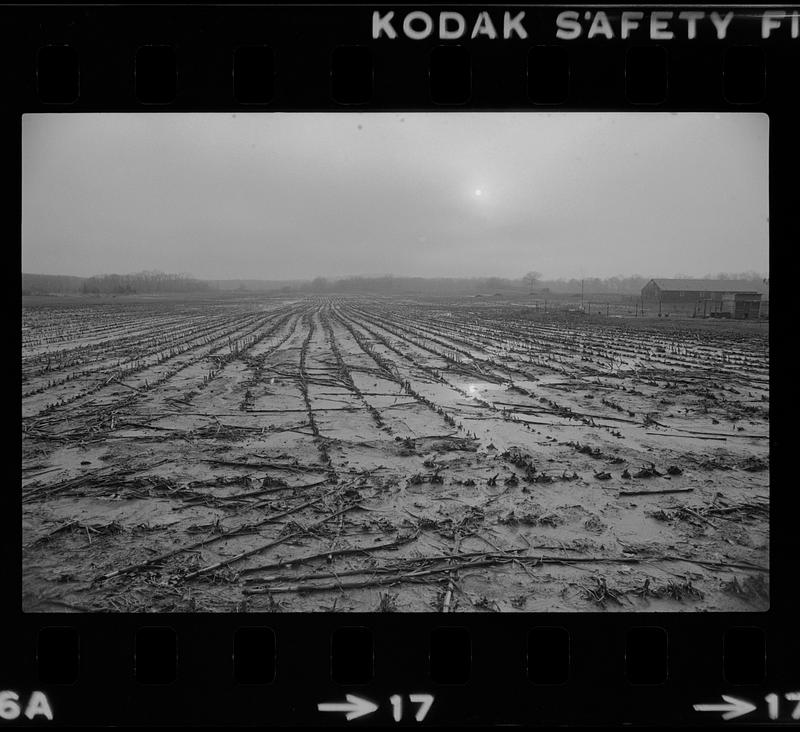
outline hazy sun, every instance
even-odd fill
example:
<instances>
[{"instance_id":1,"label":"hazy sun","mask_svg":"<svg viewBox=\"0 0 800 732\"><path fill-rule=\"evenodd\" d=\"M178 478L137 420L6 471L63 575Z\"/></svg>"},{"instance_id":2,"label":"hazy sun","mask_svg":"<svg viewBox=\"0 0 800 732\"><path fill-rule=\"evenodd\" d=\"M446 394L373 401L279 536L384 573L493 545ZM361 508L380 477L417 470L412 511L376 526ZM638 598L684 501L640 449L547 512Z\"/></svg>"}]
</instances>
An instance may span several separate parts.
<instances>
[{"instance_id":1,"label":"hazy sun","mask_svg":"<svg viewBox=\"0 0 800 732\"><path fill-rule=\"evenodd\" d=\"M477 197L478 197L482 196L483 192L481 189L477 189L474 191L474 195Z\"/></svg>"}]
</instances>

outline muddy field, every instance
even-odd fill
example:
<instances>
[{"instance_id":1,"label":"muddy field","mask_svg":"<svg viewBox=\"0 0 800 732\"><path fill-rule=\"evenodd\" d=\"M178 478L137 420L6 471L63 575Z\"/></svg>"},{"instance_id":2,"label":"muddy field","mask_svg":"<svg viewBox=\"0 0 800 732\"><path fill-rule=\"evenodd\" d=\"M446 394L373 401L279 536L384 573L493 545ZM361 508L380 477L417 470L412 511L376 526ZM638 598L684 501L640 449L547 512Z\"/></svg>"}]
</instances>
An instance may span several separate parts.
<instances>
[{"instance_id":1,"label":"muddy field","mask_svg":"<svg viewBox=\"0 0 800 732\"><path fill-rule=\"evenodd\" d=\"M550 312L499 302L349 298L260 298L217 300L42 300L22 303L22 466L23 606L26 611L712 611L763 610L768 607L769 447L768 325L762 323L621 318Z\"/></svg>"}]
</instances>

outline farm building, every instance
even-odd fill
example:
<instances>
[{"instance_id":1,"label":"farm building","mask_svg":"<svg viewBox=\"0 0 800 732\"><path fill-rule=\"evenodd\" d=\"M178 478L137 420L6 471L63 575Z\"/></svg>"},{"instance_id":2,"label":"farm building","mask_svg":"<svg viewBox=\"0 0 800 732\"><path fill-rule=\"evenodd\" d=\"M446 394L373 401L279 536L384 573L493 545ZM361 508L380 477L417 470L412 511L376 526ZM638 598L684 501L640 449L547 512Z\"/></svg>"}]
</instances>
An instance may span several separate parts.
<instances>
[{"instance_id":1,"label":"farm building","mask_svg":"<svg viewBox=\"0 0 800 732\"><path fill-rule=\"evenodd\" d=\"M650 280L642 289L642 299L643 307L657 307L660 315L688 315L694 317L721 317L741 319L752 319L761 317L762 292L753 288L751 283L733 280L681 279L659 279Z\"/></svg>"}]
</instances>

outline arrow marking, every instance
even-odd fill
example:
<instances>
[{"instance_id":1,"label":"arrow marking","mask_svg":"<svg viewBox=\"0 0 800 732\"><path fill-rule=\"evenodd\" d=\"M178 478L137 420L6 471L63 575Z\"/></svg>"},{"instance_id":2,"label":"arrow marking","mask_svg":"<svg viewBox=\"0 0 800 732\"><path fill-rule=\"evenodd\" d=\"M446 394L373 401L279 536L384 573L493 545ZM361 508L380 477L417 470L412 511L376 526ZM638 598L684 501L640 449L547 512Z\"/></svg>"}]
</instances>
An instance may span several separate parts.
<instances>
[{"instance_id":1,"label":"arrow marking","mask_svg":"<svg viewBox=\"0 0 800 732\"><path fill-rule=\"evenodd\" d=\"M694 711L707 712L722 712L722 719L727 720L742 716L751 712L757 707L748 701L725 695L721 695L726 704L697 704L693 705Z\"/></svg>"},{"instance_id":2,"label":"arrow marking","mask_svg":"<svg viewBox=\"0 0 800 732\"><path fill-rule=\"evenodd\" d=\"M378 709L378 705L370 701L351 694L346 694L346 702L340 702L318 703L318 710L324 712L345 712L347 721L372 713Z\"/></svg>"}]
</instances>

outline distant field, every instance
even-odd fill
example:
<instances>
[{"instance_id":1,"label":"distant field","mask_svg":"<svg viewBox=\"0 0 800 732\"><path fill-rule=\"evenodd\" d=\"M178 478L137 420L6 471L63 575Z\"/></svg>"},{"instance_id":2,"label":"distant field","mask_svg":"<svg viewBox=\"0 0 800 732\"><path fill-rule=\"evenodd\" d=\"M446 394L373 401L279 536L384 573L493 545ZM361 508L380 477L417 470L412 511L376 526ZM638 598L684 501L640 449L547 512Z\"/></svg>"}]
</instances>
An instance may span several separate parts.
<instances>
[{"instance_id":1,"label":"distant field","mask_svg":"<svg viewBox=\"0 0 800 732\"><path fill-rule=\"evenodd\" d=\"M769 454L768 323L632 318L623 306L593 316L483 298L437 299L345 297L87 298L24 298L22 330L22 432L23 607L28 611L693 611L765 610L768 606Z\"/></svg>"}]
</instances>

